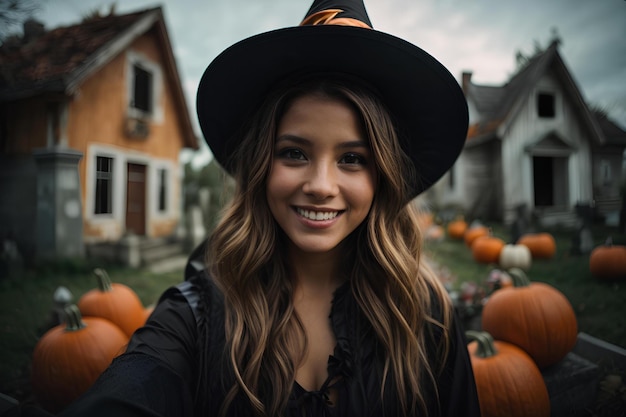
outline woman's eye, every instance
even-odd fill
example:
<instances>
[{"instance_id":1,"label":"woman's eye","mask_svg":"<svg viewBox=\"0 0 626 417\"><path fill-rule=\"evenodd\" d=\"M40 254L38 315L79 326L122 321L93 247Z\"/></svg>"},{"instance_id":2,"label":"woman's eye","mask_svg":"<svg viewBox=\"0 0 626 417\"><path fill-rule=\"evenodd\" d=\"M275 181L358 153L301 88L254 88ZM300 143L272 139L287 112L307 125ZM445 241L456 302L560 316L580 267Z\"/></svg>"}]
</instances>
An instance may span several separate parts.
<instances>
[{"instance_id":1,"label":"woman's eye","mask_svg":"<svg viewBox=\"0 0 626 417\"><path fill-rule=\"evenodd\" d=\"M361 155L353 153L348 153L341 158L340 163L354 165L365 165L366 161L365 160Z\"/></svg>"},{"instance_id":2,"label":"woman's eye","mask_svg":"<svg viewBox=\"0 0 626 417\"><path fill-rule=\"evenodd\" d=\"M299 160L303 160L306 159L304 154L301 150L293 148L289 148L283 150L278 153L279 157L289 159Z\"/></svg>"}]
</instances>

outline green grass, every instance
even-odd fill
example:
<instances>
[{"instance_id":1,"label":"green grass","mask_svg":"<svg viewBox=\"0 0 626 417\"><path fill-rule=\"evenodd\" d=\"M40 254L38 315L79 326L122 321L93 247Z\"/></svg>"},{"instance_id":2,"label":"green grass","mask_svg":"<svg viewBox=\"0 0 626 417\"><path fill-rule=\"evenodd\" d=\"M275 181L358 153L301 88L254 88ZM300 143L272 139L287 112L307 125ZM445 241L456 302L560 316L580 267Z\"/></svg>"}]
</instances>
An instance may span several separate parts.
<instances>
[{"instance_id":1,"label":"green grass","mask_svg":"<svg viewBox=\"0 0 626 417\"><path fill-rule=\"evenodd\" d=\"M562 230L550 230L549 232L555 237L557 252L553 259L545 260L534 260L527 274L531 281L545 282L555 287L565 295L572 305L577 316L579 330L619 346L626 348L626 280L609 282L594 279L589 270L589 254L577 256L570 254L574 232ZM448 269L454 278L453 285L457 287L464 281L472 281L483 285L489 273L496 265L477 264L472 257L471 250L461 241L446 238L441 241L426 242L426 251L435 263ZM614 229L598 227L593 230L593 235L596 245L602 244L608 235L612 235L615 244L626 244L626 236L617 236ZM497 225L487 225L492 227L493 234L508 242L508 231Z\"/></svg>"},{"instance_id":2,"label":"green grass","mask_svg":"<svg viewBox=\"0 0 626 417\"><path fill-rule=\"evenodd\" d=\"M0 281L0 379L0 392L14 397L21 401L29 400L30 392L29 381L31 357L35 344L48 327L52 317L53 302L52 297L56 287L65 286L72 292L74 301L77 302L81 295L98 285L92 272L94 266L84 261L69 261L62 264L54 264L38 267L36 271L26 271L19 277ZM145 306L155 303L162 292L169 287L182 281L182 272L162 274L153 274L146 271L112 266L106 266L112 281L128 285L135 291Z\"/></svg>"}]
</instances>

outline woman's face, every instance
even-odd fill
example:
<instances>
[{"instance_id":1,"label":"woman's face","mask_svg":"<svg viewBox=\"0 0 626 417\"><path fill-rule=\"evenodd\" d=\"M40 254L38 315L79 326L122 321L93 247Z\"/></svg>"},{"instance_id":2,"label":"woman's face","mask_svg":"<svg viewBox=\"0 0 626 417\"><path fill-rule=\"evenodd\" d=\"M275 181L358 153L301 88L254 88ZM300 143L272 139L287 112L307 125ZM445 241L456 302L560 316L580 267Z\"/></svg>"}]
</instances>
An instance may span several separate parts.
<instances>
[{"instance_id":1,"label":"woman's face","mask_svg":"<svg viewBox=\"0 0 626 417\"><path fill-rule=\"evenodd\" d=\"M278 124L273 161L267 185L267 202L274 217L295 248L308 253L319 253L331 251L362 223L367 216L374 198L376 178L374 163L366 136L360 124L356 112L342 101L324 96L310 94L300 97L294 101Z\"/></svg>"}]
</instances>

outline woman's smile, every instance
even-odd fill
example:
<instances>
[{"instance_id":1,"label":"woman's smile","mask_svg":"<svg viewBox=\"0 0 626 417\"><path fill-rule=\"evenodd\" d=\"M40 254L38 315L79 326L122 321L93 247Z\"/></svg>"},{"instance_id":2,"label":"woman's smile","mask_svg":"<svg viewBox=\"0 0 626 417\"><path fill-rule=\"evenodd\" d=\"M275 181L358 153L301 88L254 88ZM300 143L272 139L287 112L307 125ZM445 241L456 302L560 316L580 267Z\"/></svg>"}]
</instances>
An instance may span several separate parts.
<instances>
[{"instance_id":1,"label":"woman's smile","mask_svg":"<svg viewBox=\"0 0 626 417\"><path fill-rule=\"evenodd\" d=\"M340 213L340 211L334 211L314 210L309 210L300 208L296 208L296 212L301 216L309 220L316 221L320 221L331 220L337 217Z\"/></svg>"}]
</instances>

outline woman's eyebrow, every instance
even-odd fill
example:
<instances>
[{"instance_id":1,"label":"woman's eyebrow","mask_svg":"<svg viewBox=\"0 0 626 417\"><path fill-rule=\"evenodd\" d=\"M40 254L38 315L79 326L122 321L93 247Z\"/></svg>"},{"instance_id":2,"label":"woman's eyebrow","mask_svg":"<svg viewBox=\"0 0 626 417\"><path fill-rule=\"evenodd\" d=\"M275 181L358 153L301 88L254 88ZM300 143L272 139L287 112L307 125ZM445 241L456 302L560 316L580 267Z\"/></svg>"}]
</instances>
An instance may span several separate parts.
<instances>
[{"instance_id":1,"label":"woman's eyebrow","mask_svg":"<svg viewBox=\"0 0 626 417\"><path fill-rule=\"evenodd\" d=\"M295 135L289 134L285 134L277 137L276 142L277 144L283 142L293 142L297 144L304 145L310 145L313 143L311 140ZM368 143L360 138L355 140L351 140L339 143L336 147L341 149L348 148L353 148L357 147L364 148L368 148Z\"/></svg>"},{"instance_id":2,"label":"woman's eyebrow","mask_svg":"<svg viewBox=\"0 0 626 417\"><path fill-rule=\"evenodd\" d=\"M293 142L302 145L307 145L311 144L311 141L305 138L298 136L290 134L283 134L285 135L278 136L276 139L276 143L285 142Z\"/></svg>"},{"instance_id":3,"label":"woman's eyebrow","mask_svg":"<svg viewBox=\"0 0 626 417\"><path fill-rule=\"evenodd\" d=\"M356 147L369 148L369 147L366 141L358 139L359 140L348 141L339 143L336 148L354 148Z\"/></svg>"}]
</instances>

